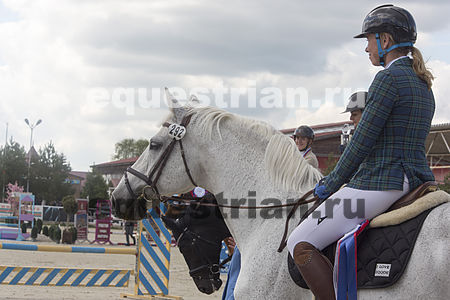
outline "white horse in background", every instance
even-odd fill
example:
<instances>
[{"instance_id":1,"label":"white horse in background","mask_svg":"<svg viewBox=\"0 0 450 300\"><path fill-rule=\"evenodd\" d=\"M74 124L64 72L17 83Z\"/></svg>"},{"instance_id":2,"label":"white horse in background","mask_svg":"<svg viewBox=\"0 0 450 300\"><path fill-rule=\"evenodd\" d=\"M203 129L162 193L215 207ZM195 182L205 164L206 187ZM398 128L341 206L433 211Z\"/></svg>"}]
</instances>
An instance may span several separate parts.
<instances>
[{"instance_id":1,"label":"white horse in background","mask_svg":"<svg viewBox=\"0 0 450 300\"><path fill-rule=\"evenodd\" d=\"M312 188L321 177L320 172L305 162L292 139L284 135L266 123L245 118L211 107L199 107L189 104L184 107L177 107L179 103L168 94L173 109L166 122L179 124L185 115L191 115L190 123L186 127L186 133L182 140L187 165L196 184L205 188L216 195L224 194L216 198L219 204L268 205L277 204L276 198L286 204L286 199L297 199ZM254 210L242 210L221 208L224 219L235 239L241 253L241 269L235 290L235 299L312 299L310 291L297 286L290 278L287 265L287 249L278 254L277 250L283 231L288 209ZM450 278L447 274L450 267L449 257L450 227L449 223L450 204L447 203L433 210L428 216L419 235L409 263L401 279L390 288L367 290L358 290L358 299L447 299L450 295ZM195 188L186 172L179 145L175 145L174 149L167 161L156 184L159 194L168 196L185 192ZM168 128L164 127L151 139L150 145L133 165L134 169L144 174L148 174L153 166L172 139L168 134ZM126 212L133 199L123 177L112 196L118 215L130 218L137 217ZM146 184L139 178L129 174L129 185L136 194L140 194ZM291 231L298 222L298 218L293 218L290 224Z\"/></svg>"}]
</instances>

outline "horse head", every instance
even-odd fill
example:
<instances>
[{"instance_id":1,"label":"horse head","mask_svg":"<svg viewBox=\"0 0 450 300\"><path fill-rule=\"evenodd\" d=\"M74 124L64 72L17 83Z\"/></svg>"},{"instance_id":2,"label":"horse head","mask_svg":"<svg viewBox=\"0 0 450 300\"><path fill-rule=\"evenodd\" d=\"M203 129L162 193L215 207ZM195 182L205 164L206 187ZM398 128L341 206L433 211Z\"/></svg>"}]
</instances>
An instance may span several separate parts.
<instances>
[{"instance_id":1,"label":"horse head","mask_svg":"<svg viewBox=\"0 0 450 300\"><path fill-rule=\"evenodd\" d=\"M128 168L118 185L112 194L111 199L113 206L113 212L117 217L128 220L138 220L144 218L149 205L157 206L163 195L169 196L178 193L186 192L196 186L193 179L198 172L198 164L188 165L185 153L189 152L189 158L193 161L199 161L199 152L193 150L189 128L190 116L189 109L193 101L192 97L188 106L181 106L177 100L166 90L166 95L171 113L157 134L150 139L149 145L134 164Z\"/></svg>"},{"instance_id":2,"label":"horse head","mask_svg":"<svg viewBox=\"0 0 450 300\"><path fill-rule=\"evenodd\" d=\"M195 201L187 207L183 214L179 218L175 219L165 216L161 217L165 224L172 232L179 248L188 266L190 275L193 279L199 291L206 294L210 294L218 290L222 283L220 276L220 267L219 262L222 243L223 239L231 236L229 231L218 208L209 206L203 206L202 203L206 203L213 204L217 202L212 194L208 194L200 201Z\"/></svg>"}]
</instances>

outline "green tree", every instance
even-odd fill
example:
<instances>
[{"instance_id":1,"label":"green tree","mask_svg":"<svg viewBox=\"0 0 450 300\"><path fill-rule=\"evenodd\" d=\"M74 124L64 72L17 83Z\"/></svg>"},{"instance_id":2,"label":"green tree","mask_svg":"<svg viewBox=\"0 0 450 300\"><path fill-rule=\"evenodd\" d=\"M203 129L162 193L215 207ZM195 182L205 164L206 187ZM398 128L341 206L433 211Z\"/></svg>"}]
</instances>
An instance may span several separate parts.
<instances>
[{"instance_id":1,"label":"green tree","mask_svg":"<svg viewBox=\"0 0 450 300\"><path fill-rule=\"evenodd\" d=\"M2 191L4 198L6 195L4 194L6 185L11 182L17 182L21 186L26 186L27 166L26 153L24 147L20 145L11 138L8 144L0 148L0 175L1 179Z\"/></svg>"},{"instance_id":2,"label":"green tree","mask_svg":"<svg viewBox=\"0 0 450 300\"><path fill-rule=\"evenodd\" d=\"M74 193L69 182L66 181L71 170L70 164L68 163L64 154L57 152L52 142L51 142L42 149L39 149L39 156L35 162L31 159L32 166L30 169L30 191L34 193L38 202L45 200L50 204L61 204L60 202L63 197Z\"/></svg>"},{"instance_id":3,"label":"green tree","mask_svg":"<svg viewBox=\"0 0 450 300\"><path fill-rule=\"evenodd\" d=\"M149 140L147 139L140 139L135 142L135 156L140 156L148 146L149 144Z\"/></svg>"},{"instance_id":4,"label":"green tree","mask_svg":"<svg viewBox=\"0 0 450 300\"><path fill-rule=\"evenodd\" d=\"M135 157L141 155L143 151L148 147L149 141L144 139L135 140L133 139L124 139L119 142L115 144L115 154L113 155L113 159L123 159Z\"/></svg>"},{"instance_id":5,"label":"green tree","mask_svg":"<svg viewBox=\"0 0 450 300\"><path fill-rule=\"evenodd\" d=\"M94 172L95 173L88 173L87 175L85 184L82 192L81 197L85 198L89 197L89 207L93 207L98 199L109 199L108 190L108 186L102 175Z\"/></svg>"},{"instance_id":6,"label":"green tree","mask_svg":"<svg viewBox=\"0 0 450 300\"><path fill-rule=\"evenodd\" d=\"M78 209L78 205L74 196L72 195L66 195L62 200L63 208L67 216L67 218L66 220L68 224L70 221L70 217L77 213Z\"/></svg>"}]
</instances>

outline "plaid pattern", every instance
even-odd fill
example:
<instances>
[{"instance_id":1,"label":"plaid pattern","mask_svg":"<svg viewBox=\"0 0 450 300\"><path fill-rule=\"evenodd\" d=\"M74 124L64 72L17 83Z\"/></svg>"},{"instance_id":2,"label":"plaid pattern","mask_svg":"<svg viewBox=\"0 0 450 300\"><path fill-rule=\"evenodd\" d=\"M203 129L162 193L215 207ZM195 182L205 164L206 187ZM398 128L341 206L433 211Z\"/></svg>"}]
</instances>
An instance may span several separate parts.
<instances>
[{"instance_id":1,"label":"plaid pattern","mask_svg":"<svg viewBox=\"0 0 450 300\"><path fill-rule=\"evenodd\" d=\"M417 77L411 66L410 58L404 58L396 61L387 69L380 71L376 76L369 89L368 99L360 122L349 144L346 148L336 167L324 181L328 191L333 192L339 189L341 185L349 181L348 187L364 190L402 190L403 186L404 174L409 178L410 191L426 181L433 181L434 177L427 163L425 151L425 141L430 129L431 123L435 108L435 103L432 91L428 89L426 83Z\"/></svg>"}]
</instances>

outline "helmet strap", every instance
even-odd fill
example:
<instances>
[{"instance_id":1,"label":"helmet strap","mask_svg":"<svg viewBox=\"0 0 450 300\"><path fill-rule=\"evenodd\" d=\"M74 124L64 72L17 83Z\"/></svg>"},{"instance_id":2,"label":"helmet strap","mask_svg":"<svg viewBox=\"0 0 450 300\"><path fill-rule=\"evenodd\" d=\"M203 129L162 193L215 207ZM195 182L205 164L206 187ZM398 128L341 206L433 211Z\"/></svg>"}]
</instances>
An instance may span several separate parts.
<instances>
[{"instance_id":1,"label":"helmet strap","mask_svg":"<svg viewBox=\"0 0 450 300\"><path fill-rule=\"evenodd\" d=\"M405 42L393 45L389 48L384 50L383 48L382 50L380 39L380 35L381 34L377 33L375 35L377 43L378 53L380 65L384 67L385 65L385 55L391 51L397 48L402 47L412 47L414 43L410 42Z\"/></svg>"},{"instance_id":2,"label":"helmet strap","mask_svg":"<svg viewBox=\"0 0 450 300\"><path fill-rule=\"evenodd\" d=\"M306 147L300 151L304 151L308 150L308 147L309 149L312 143L312 140L308 138L308 141Z\"/></svg>"},{"instance_id":3,"label":"helmet strap","mask_svg":"<svg viewBox=\"0 0 450 300\"><path fill-rule=\"evenodd\" d=\"M299 149L299 151L305 151L309 148L310 148L311 145L313 141L312 140L308 138L308 140L307 144L303 149Z\"/></svg>"},{"instance_id":4,"label":"helmet strap","mask_svg":"<svg viewBox=\"0 0 450 300\"><path fill-rule=\"evenodd\" d=\"M385 65L384 55L387 54L386 50L382 49L380 39L380 35L381 34L377 33L375 35L377 43L378 52L379 60L380 65L384 67Z\"/></svg>"}]
</instances>

